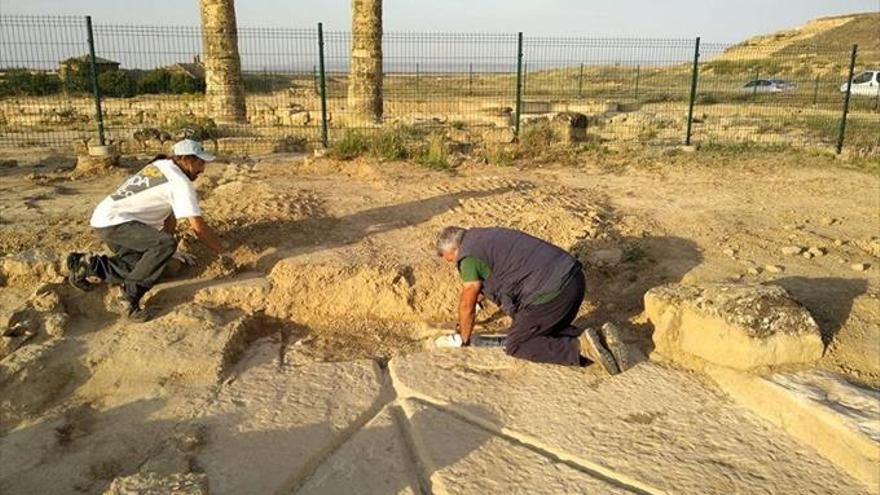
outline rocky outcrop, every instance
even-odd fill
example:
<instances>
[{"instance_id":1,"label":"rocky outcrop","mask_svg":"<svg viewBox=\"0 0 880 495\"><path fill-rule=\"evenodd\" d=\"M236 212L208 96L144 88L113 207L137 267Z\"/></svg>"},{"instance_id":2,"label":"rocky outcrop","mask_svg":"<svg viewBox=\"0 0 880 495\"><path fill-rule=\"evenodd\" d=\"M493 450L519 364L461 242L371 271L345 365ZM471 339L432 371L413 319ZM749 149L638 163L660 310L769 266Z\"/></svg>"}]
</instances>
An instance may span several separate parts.
<instances>
[{"instance_id":1,"label":"rocky outcrop","mask_svg":"<svg viewBox=\"0 0 880 495\"><path fill-rule=\"evenodd\" d=\"M37 248L24 251L0 258L0 285L12 285L31 286L48 282L59 282L63 280L63 274L60 258L53 252Z\"/></svg>"}]
</instances>

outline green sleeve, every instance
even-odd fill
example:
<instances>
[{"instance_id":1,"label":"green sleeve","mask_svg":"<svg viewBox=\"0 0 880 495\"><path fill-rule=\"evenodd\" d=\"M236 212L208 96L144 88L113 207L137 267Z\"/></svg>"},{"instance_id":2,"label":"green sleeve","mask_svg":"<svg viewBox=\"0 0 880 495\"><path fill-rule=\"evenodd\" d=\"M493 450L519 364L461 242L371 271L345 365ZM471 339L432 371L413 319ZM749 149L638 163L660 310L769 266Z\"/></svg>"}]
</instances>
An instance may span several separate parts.
<instances>
[{"instance_id":1,"label":"green sleeve","mask_svg":"<svg viewBox=\"0 0 880 495\"><path fill-rule=\"evenodd\" d=\"M491 270L486 262L476 257L464 257L459 264L459 270L463 282L483 281L489 277Z\"/></svg>"}]
</instances>

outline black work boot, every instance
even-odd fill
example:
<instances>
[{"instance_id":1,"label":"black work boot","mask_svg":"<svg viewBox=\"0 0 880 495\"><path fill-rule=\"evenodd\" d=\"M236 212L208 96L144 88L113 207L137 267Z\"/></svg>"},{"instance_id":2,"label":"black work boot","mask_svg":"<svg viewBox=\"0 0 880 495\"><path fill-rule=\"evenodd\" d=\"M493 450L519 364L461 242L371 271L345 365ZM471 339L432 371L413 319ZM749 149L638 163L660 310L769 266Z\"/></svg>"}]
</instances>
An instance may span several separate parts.
<instances>
[{"instance_id":1,"label":"black work boot","mask_svg":"<svg viewBox=\"0 0 880 495\"><path fill-rule=\"evenodd\" d=\"M70 252L66 259L66 264L68 272L67 278L70 285L79 290L84 291L88 291L93 288L92 284L88 282L87 278L88 274L88 263L85 254L77 252Z\"/></svg>"},{"instance_id":2,"label":"black work boot","mask_svg":"<svg viewBox=\"0 0 880 495\"><path fill-rule=\"evenodd\" d=\"M135 285L125 282L123 285L123 292L128 308L125 316L129 321L136 322L144 322L148 321L152 318L152 314L146 309L141 307L140 302L141 299L146 292L147 291Z\"/></svg>"}]
</instances>

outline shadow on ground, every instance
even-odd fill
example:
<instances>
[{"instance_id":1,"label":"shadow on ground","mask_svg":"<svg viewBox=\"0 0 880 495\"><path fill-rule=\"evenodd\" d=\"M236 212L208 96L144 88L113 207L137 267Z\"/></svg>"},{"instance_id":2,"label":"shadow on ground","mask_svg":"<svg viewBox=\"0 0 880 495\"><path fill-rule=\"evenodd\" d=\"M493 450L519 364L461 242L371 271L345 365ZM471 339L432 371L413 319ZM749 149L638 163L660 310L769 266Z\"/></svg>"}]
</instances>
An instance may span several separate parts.
<instances>
[{"instance_id":1,"label":"shadow on ground","mask_svg":"<svg viewBox=\"0 0 880 495\"><path fill-rule=\"evenodd\" d=\"M379 398L376 404L343 429L338 421L315 415L313 423L287 428L260 420L284 413L270 403L255 409L242 401L240 412L216 411L210 407L177 409L164 398L142 399L104 410L91 403L75 404L36 424L21 428L0 437L0 492L8 495L38 493L103 493L114 479L139 473L155 473L164 476L180 473L205 473L211 494L255 493L431 493L433 473L464 460L492 437L492 433L461 421L437 408L418 405L408 417L395 405L386 406L386 398ZM412 450L411 435L424 437L430 447L421 458Z\"/></svg>"},{"instance_id":2,"label":"shadow on ground","mask_svg":"<svg viewBox=\"0 0 880 495\"><path fill-rule=\"evenodd\" d=\"M687 273L702 263L703 256L697 244L689 239L672 236L631 237L625 236L600 241L588 240L580 241L571 249L578 257L584 266L586 277L586 292L585 301L594 307L590 313L578 320L577 325L598 328L606 322L613 322L622 327L628 340L639 345L647 356L653 350L651 326L634 322L644 309L644 295L648 290L664 284L681 282ZM592 262L590 253L609 249L619 249L621 253L619 262L604 264Z\"/></svg>"},{"instance_id":3,"label":"shadow on ground","mask_svg":"<svg viewBox=\"0 0 880 495\"><path fill-rule=\"evenodd\" d=\"M781 286L785 289L798 301L806 307L819 325L825 345L829 345L849 318L854 300L867 292L868 284L866 279L829 277L821 278L797 277L785 277L768 282L769 284Z\"/></svg>"},{"instance_id":4,"label":"shadow on ground","mask_svg":"<svg viewBox=\"0 0 880 495\"><path fill-rule=\"evenodd\" d=\"M255 252L261 252L271 248L271 253L263 256L252 266L244 269L268 274L276 262L293 253L301 255L355 244L373 235L420 224L454 208L463 200L502 194L510 188L499 188L494 190L465 191L364 210L342 217L327 216L289 221L277 220L256 223L222 233L223 238L228 240L233 247L245 246ZM195 293L206 287L227 281L199 279L209 267L202 264L186 275L191 281L158 288L160 293L154 299L165 309L159 309L157 316L161 316L171 310L171 304L192 300ZM213 259L200 245L197 254L204 259Z\"/></svg>"}]
</instances>

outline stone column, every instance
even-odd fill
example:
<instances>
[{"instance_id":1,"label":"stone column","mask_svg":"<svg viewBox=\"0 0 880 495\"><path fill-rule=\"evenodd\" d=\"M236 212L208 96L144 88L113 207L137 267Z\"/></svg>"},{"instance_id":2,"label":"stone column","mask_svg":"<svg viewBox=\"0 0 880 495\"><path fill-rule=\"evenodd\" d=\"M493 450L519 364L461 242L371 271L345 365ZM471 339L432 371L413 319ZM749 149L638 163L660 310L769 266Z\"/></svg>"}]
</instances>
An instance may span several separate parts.
<instances>
[{"instance_id":1,"label":"stone column","mask_svg":"<svg viewBox=\"0 0 880 495\"><path fill-rule=\"evenodd\" d=\"M246 109L240 59L238 50L236 21L233 0L200 0L200 4L206 85L207 105L210 117L219 123L246 123Z\"/></svg>"},{"instance_id":2,"label":"stone column","mask_svg":"<svg viewBox=\"0 0 880 495\"><path fill-rule=\"evenodd\" d=\"M376 123L381 120L383 109L382 85L383 81L382 62L382 0L352 0L352 34L351 61L348 90L348 108L352 122L361 124Z\"/></svg>"}]
</instances>

